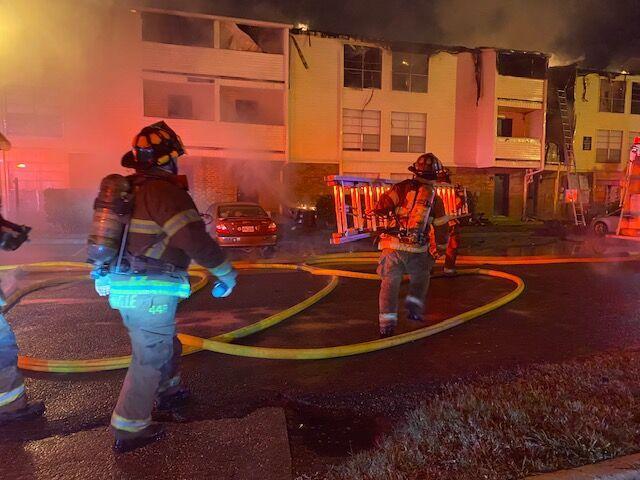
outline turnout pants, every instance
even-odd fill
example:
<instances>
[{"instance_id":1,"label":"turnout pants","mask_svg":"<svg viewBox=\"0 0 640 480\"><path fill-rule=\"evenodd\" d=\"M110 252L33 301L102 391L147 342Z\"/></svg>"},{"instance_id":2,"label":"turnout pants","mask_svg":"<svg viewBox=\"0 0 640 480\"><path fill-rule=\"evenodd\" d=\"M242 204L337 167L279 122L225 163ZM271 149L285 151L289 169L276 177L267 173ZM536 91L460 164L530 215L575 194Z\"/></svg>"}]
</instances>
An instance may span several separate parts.
<instances>
[{"instance_id":1,"label":"turnout pants","mask_svg":"<svg viewBox=\"0 0 640 480\"><path fill-rule=\"evenodd\" d=\"M379 298L379 322L381 331L396 327L398 319L398 300L400 287L404 274L409 275L409 291L405 301L413 303L424 310L426 296L429 286L430 272L435 260L428 252L420 253L414 253L389 249L384 249L381 253L377 271L381 278L381 284Z\"/></svg>"},{"instance_id":2,"label":"turnout pants","mask_svg":"<svg viewBox=\"0 0 640 480\"><path fill-rule=\"evenodd\" d=\"M457 220L454 225L449 225L449 236L445 255L445 259L444 268L450 269L454 269L456 264L456 260L458 255L458 251L461 241L460 225Z\"/></svg>"},{"instance_id":3,"label":"turnout pants","mask_svg":"<svg viewBox=\"0 0 640 480\"><path fill-rule=\"evenodd\" d=\"M10 326L2 314L0 314L0 413L12 412L20 409L26 406L27 402L23 377L17 367L18 353L18 349L15 336Z\"/></svg>"},{"instance_id":4,"label":"turnout pants","mask_svg":"<svg viewBox=\"0 0 640 480\"><path fill-rule=\"evenodd\" d=\"M178 297L165 295L146 295L112 294L110 298L111 306L119 310L131 340L132 360L124 381L111 421L111 425L117 438L134 437L151 423L151 415L155 400L161 395L169 395L176 392L180 386L180 358L182 347L176 336L176 326L175 319Z\"/></svg>"}]
</instances>

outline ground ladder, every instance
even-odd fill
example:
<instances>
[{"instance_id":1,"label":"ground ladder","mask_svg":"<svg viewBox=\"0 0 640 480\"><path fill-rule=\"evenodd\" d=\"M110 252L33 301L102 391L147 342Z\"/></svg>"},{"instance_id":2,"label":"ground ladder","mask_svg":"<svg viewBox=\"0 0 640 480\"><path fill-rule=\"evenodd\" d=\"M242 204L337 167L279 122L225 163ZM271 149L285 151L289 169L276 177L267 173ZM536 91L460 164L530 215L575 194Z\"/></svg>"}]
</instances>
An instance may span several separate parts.
<instances>
[{"instance_id":1,"label":"ground ladder","mask_svg":"<svg viewBox=\"0 0 640 480\"><path fill-rule=\"evenodd\" d=\"M580 180L578 175L573 144L574 131L573 126L573 119L570 114L569 105L565 89L558 89L557 94L562 125L564 155L565 165L567 172L567 193L568 201L571 203L574 222L576 226L586 227L586 222L583 199L582 201Z\"/></svg>"}]
</instances>

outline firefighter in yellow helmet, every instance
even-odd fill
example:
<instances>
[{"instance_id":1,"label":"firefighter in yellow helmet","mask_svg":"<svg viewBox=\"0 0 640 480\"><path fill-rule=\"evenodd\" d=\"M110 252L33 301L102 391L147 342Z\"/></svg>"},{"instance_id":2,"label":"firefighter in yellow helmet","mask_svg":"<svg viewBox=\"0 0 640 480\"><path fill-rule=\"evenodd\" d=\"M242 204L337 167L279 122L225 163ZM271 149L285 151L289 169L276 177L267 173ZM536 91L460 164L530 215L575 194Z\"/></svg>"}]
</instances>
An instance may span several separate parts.
<instances>
[{"instance_id":1,"label":"firefighter in yellow helmet","mask_svg":"<svg viewBox=\"0 0 640 480\"><path fill-rule=\"evenodd\" d=\"M405 301L408 320L423 322L425 303L434 257L430 254L429 230L432 223L434 227L436 242L442 249L446 243L446 235L448 218L445 213L443 201L436 194L434 184L443 166L434 154L428 153L420 156L409 169L415 176L411 179L403 181L395 185L381 197L372 213L380 216L391 215L393 224L391 229L380 236L379 245L381 252L378 269L378 273L381 277L381 285L379 297L379 324L381 337L393 336L398 320L398 300L400 285L405 274L409 276L409 291Z\"/></svg>"},{"instance_id":2,"label":"firefighter in yellow helmet","mask_svg":"<svg viewBox=\"0 0 640 480\"><path fill-rule=\"evenodd\" d=\"M131 338L132 360L111 419L111 426L115 436L114 450L121 454L160 439L164 432L163 426L151 419L179 419L180 409L190 399L189 391L181 385L180 368L181 345L176 336L175 315L178 301L191 295L187 269L191 260L207 268L218 280L212 294L217 297L229 296L236 283L236 273L220 247L205 230L205 226L187 189L185 177L178 175L177 158L185 153L181 140L165 122L159 122L142 129L134 139L132 150L123 156L122 166L135 169L136 173L127 178L131 185L132 206L129 221L121 242L121 248L117 258L105 262L101 256L105 251L90 238L89 254L96 266L94 273L98 293L109 296L110 307L119 310ZM102 206L97 199L95 208Z\"/></svg>"}]
</instances>

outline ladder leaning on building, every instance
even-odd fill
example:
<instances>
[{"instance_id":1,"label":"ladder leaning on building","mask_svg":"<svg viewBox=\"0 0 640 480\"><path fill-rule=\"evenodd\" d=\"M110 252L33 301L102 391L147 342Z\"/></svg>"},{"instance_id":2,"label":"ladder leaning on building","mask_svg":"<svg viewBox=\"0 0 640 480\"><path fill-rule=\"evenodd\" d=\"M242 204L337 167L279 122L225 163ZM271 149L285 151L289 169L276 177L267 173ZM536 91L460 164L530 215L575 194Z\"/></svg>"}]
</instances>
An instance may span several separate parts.
<instances>
[{"instance_id":1,"label":"ladder leaning on building","mask_svg":"<svg viewBox=\"0 0 640 480\"><path fill-rule=\"evenodd\" d=\"M566 89L557 89L557 95L562 126L562 130L564 158L564 162L566 170L567 180L566 200L571 204L574 222L575 226L586 227L586 221L580 179L578 175L573 146L574 130L574 123L570 115Z\"/></svg>"}]
</instances>

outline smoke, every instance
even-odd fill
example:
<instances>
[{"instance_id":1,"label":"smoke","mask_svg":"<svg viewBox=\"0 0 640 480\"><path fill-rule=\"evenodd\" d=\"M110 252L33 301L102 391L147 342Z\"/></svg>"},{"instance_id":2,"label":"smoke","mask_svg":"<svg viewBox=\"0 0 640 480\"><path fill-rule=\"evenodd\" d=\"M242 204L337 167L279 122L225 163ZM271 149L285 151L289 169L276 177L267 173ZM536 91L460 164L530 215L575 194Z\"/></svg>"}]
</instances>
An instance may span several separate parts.
<instances>
[{"instance_id":1,"label":"smoke","mask_svg":"<svg viewBox=\"0 0 640 480\"><path fill-rule=\"evenodd\" d=\"M419 2L408 0L354 0L347 2L340 0L219 0L215 2L204 0L147 0L147 3L170 8L182 8L241 17L309 24L311 29L391 40L400 40L450 45L481 46L540 51L553 54L555 64L563 64L581 60L584 66L598 68L620 65L640 52L640 36L637 32L640 21L640 0L563 0L426 0Z\"/></svg>"}]
</instances>

